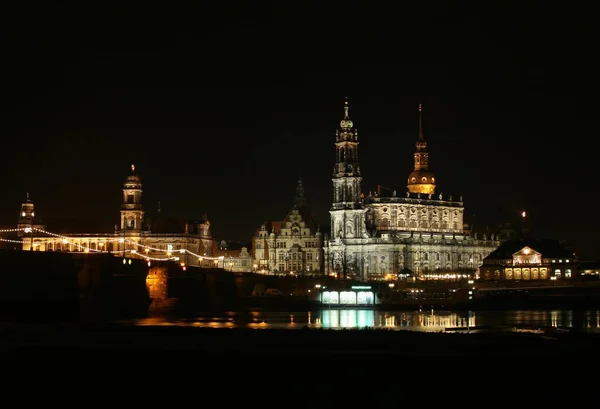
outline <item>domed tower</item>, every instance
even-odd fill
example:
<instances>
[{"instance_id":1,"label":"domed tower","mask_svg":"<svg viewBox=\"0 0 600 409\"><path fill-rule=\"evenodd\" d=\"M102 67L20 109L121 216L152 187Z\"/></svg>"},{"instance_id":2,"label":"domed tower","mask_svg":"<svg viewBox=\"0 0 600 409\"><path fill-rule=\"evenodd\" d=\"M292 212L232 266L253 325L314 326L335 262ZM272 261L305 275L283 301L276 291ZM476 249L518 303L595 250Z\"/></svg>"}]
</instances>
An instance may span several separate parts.
<instances>
[{"instance_id":1,"label":"domed tower","mask_svg":"<svg viewBox=\"0 0 600 409\"><path fill-rule=\"evenodd\" d=\"M126 178L122 188L123 194L123 201L121 207L121 231L140 232L142 229L142 225L144 217L143 207L141 203L142 193L142 184L140 178L135 171L135 166L131 164L131 172Z\"/></svg>"},{"instance_id":2,"label":"domed tower","mask_svg":"<svg viewBox=\"0 0 600 409\"><path fill-rule=\"evenodd\" d=\"M20 229L18 233L19 237L24 235L24 230L27 229L32 228L34 223L34 218L35 214L34 209L34 205L30 199L28 192L26 195L26 202L22 203L17 225L17 228Z\"/></svg>"},{"instance_id":3,"label":"domed tower","mask_svg":"<svg viewBox=\"0 0 600 409\"><path fill-rule=\"evenodd\" d=\"M407 187L409 192L413 193L430 194L434 194L436 185L434 174L428 170L428 153L426 150L427 144L423 136L422 119L422 105L420 103L417 111L419 112L418 139L416 145L417 150L414 154L414 171L409 174Z\"/></svg>"}]
</instances>

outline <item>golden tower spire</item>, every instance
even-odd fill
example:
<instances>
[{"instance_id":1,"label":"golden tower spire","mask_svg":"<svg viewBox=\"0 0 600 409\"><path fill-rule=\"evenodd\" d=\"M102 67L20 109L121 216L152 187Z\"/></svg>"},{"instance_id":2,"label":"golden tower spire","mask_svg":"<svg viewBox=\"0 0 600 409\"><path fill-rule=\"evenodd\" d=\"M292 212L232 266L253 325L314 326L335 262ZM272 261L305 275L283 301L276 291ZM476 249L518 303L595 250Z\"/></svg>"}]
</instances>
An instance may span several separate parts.
<instances>
[{"instance_id":1,"label":"golden tower spire","mask_svg":"<svg viewBox=\"0 0 600 409\"><path fill-rule=\"evenodd\" d=\"M422 104L420 104L418 105L419 117L419 122L418 139L419 141L424 140L423 134L422 123Z\"/></svg>"},{"instance_id":2,"label":"golden tower spire","mask_svg":"<svg viewBox=\"0 0 600 409\"><path fill-rule=\"evenodd\" d=\"M428 153L426 150L427 144L424 138L422 122L422 104L418 104L418 138L416 144L416 151L414 154L414 169L408 177L408 191L412 193L420 193L432 195L435 191L435 177L433 173L428 170Z\"/></svg>"}]
</instances>

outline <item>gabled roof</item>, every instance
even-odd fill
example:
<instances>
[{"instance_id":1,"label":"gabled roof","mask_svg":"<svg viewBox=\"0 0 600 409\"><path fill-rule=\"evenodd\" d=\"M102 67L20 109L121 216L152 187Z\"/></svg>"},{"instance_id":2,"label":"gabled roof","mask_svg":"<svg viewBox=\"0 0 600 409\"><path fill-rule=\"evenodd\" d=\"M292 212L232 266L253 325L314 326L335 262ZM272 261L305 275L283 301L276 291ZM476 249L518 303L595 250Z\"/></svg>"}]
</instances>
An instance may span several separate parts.
<instances>
[{"instance_id":1,"label":"gabled roof","mask_svg":"<svg viewBox=\"0 0 600 409\"><path fill-rule=\"evenodd\" d=\"M533 250L540 253L543 258L573 258L574 254L565 247L566 246L559 241L554 239L542 239L531 238L523 240L509 240L500 245L497 249L488 255L484 260L503 260L512 259L514 254L520 251L525 247L529 247Z\"/></svg>"},{"instance_id":2,"label":"gabled roof","mask_svg":"<svg viewBox=\"0 0 600 409\"><path fill-rule=\"evenodd\" d=\"M514 253L513 252L513 256L515 256L518 254L524 253L527 254L528 252L532 252L534 254L540 254L540 252L535 250L530 247L526 245L525 245Z\"/></svg>"}]
</instances>

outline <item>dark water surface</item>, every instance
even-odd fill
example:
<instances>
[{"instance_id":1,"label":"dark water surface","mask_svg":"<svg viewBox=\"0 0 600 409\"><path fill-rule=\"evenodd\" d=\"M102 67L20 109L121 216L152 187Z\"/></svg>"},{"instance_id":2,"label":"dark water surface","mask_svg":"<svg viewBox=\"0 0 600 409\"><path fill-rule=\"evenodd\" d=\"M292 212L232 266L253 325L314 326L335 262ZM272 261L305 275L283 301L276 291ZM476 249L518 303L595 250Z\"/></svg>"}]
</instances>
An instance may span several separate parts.
<instances>
[{"instance_id":1,"label":"dark water surface","mask_svg":"<svg viewBox=\"0 0 600 409\"><path fill-rule=\"evenodd\" d=\"M201 312L185 318L170 315L166 315L120 322L138 326L150 325L167 326L185 326L215 328L300 329L304 328L343 329L367 329L378 328L396 330L408 330L428 332L435 332L455 328L509 328L514 327L567 328L600 333L600 310L577 311L567 310L527 310L505 311L463 311L459 312L426 310L418 311L381 311L370 309L322 309L309 312L279 312L258 310L254 311L217 313Z\"/></svg>"}]
</instances>

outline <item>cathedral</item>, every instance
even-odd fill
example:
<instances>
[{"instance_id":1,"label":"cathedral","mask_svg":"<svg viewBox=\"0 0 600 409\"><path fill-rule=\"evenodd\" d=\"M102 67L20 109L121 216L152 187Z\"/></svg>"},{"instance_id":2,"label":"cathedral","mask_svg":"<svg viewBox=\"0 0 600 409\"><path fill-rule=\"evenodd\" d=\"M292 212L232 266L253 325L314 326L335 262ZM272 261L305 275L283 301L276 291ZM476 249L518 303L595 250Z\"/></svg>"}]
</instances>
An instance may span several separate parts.
<instances>
[{"instance_id":1,"label":"cathedral","mask_svg":"<svg viewBox=\"0 0 600 409\"><path fill-rule=\"evenodd\" d=\"M302 182L298 180L294 204L283 220L262 224L252 239L255 270L260 273L269 274L288 274L319 275L323 273L322 264L323 235L306 205Z\"/></svg>"},{"instance_id":2,"label":"cathedral","mask_svg":"<svg viewBox=\"0 0 600 409\"><path fill-rule=\"evenodd\" d=\"M483 259L500 245L498 238L493 235L479 237L472 235L464 221L464 205L461 197L457 200L451 196L436 194L436 177L429 169L429 156L422 126L422 105L418 109L418 133L414 158L414 170L408 175L406 192L399 194L395 191L379 191L365 196L361 189L361 169L359 159L359 142L358 133L349 115L349 105L346 99L344 107L344 115L335 137L335 163L333 173L333 202L330 209L331 233L324 241L324 269L327 274L342 277L350 277L363 280L374 280L396 277L400 275L411 276L417 279L447 279L475 277Z\"/></svg>"},{"instance_id":3,"label":"cathedral","mask_svg":"<svg viewBox=\"0 0 600 409\"><path fill-rule=\"evenodd\" d=\"M46 230L45 226L36 218L33 204L28 194L26 201L22 204L17 227L22 243L22 250L70 252L109 252L121 257L134 257L152 260L174 260L186 265L212 267L222 267L222 260L212 257L215 251L215 244L210 232L210 224L205 213L200 221L189 221L182 227L177 221L162 214L159 207L157 213L152 217L146 217L142 202L142 183L132 164L130 174L126 177L122 186L122 202L120 212L120 223L116 225L113 234L97 233L60 235Z\"/></svg>"}]
</instances>

